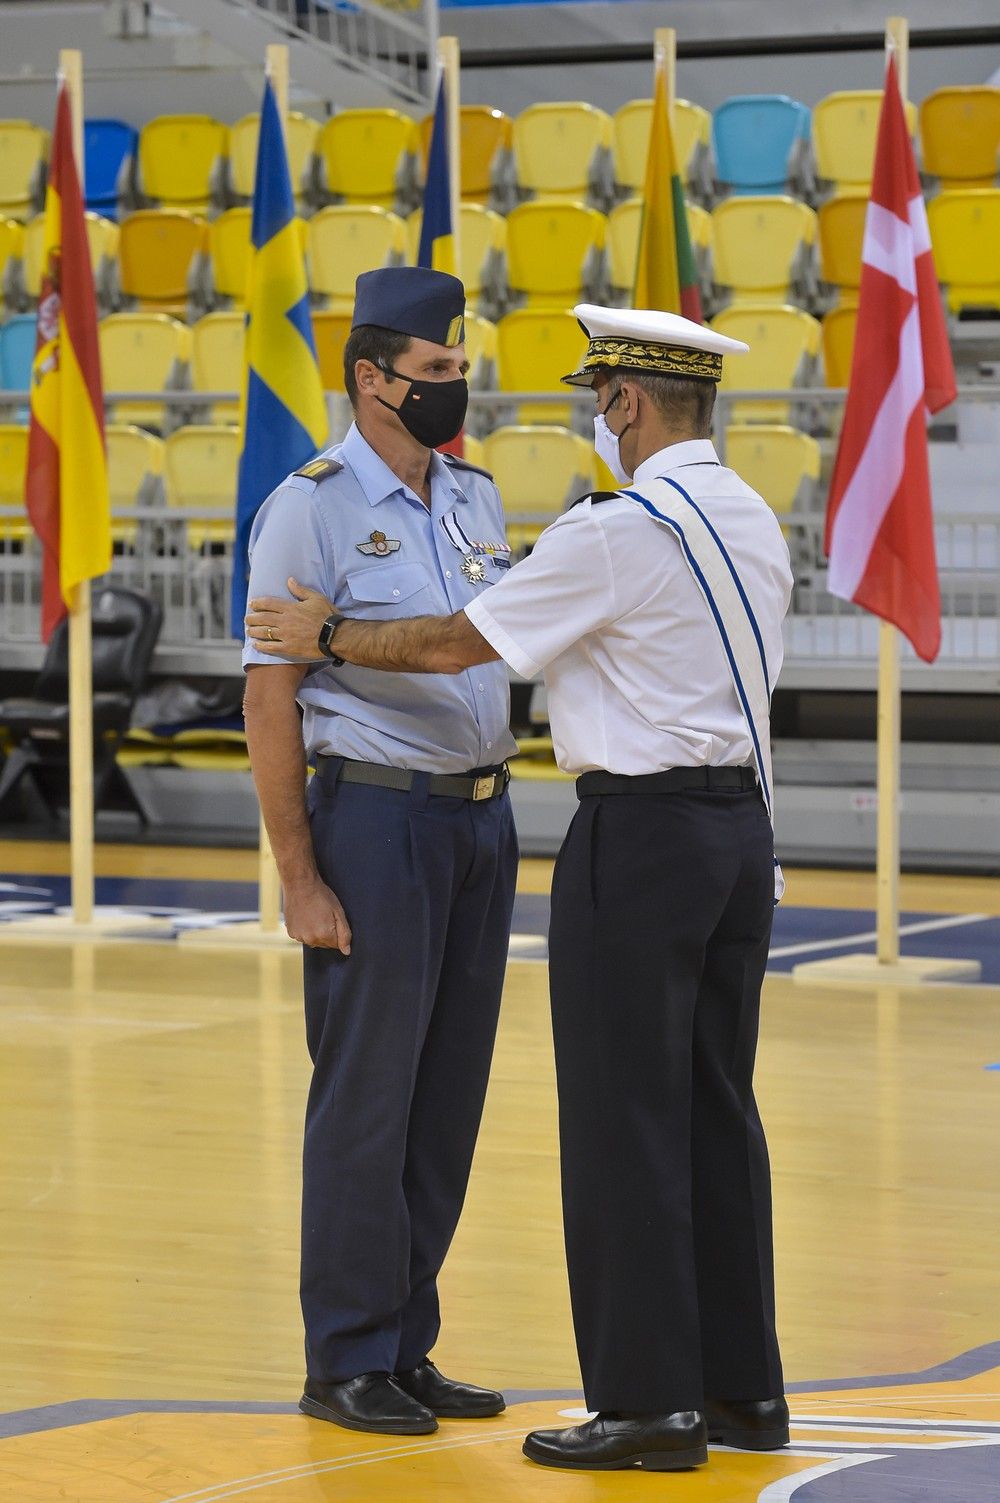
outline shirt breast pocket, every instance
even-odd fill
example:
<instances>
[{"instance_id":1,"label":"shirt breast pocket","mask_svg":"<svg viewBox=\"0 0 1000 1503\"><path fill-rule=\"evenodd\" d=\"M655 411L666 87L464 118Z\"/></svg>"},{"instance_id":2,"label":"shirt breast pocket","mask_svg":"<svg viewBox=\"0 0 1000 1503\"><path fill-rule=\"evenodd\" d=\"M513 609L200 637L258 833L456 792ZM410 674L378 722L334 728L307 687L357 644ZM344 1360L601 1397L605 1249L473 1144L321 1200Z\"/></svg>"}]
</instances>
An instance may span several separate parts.
<instances>
[{"instance_id":1,"label":"shirt breast pocket","mask_svg":"<svg viewBox=\"0 0 1000 1503\"><path fill-rule=\"evenodd\" d=\"M387 619L425 614L432 611L429 576L425 566L412 562L376 563L356 570L346 576L348 599L344 602L350 613L374 619Z\"/></svg>"}]
</instances>

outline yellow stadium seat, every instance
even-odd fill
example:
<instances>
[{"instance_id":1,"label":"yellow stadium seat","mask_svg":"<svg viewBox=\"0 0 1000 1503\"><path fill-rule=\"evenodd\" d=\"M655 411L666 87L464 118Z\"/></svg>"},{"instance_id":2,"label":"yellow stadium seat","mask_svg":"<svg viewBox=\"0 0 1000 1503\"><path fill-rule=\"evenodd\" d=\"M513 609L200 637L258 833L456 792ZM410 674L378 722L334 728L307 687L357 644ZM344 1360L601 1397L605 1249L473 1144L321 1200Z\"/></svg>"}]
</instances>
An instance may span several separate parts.
<instances>
[{"instance_id":1,"label":"yellow stadium seat","mask_svg":"<svg viewBox=\"0 0 1000 1503\"><path fill-rule=\"evenodd\" d=\"M185 530L189 548L199 549L205 544L223 544L233 541L238 468L242 440L238 429L228 426L199 425L178 428L165 442L164 474L168 507L206 513L205 518L187 519Z\"/></svg>"},{"instance_id":2,"label":"yellow stadium seat","mask_svg":"<svg viewBox=\"0 0 1000 1503\"><path fill-rule=\"evenodd\" d=\"M310 186L313 161L319 129L319 123L298 111L288 111L285 124L285 137L293 192L298 199L307 196ZM253 113L243 117L230 128L229 153L231 189L239 198L247 200L253 198L259 131L259 114Z\"/></svg>"},{"instance_id":3,"label":"yellow stadium seat","mask_svg":"<svg viewBox=\"0 0 1000 1503\"><path fill-rule=\"evenodd\" d=\"M967 309L1000 309L1000 188L950 190L940 193L928 206L929 225L938 279L945 287L949 311L958 314Z\"/></svg>"},{"instance_id":4,"label":"yellow stadium seat","mask_svg":"<svg viewBox=\"0 0 1000 1503\"><path fill-rule=\"evenodd\" d=\"M468 105L460 107L460 187L461 199L485 205L494 189L495 181L512 149L513 137L513 121L503 111L482 105ZM421 121L420 132L421 159L425 173L433 122L433 114Z\"/></svg>"},{"instance_id":5,"label":"yellow stadium seat","mask_svg":"<svg viewBox=\"0 0 1000 1503\"><path fill-rule=\"evenodd\" d=\"M487 467L483 440L465 433L463 437L463 457L470 463L482 469Z\"/></svg>"},{"instance_id":6,"label":"yellow stadium seat","mask_svg":"<svg viewBox=\"0 0 1000 1503\"><path fill-rule=\"evenodd\" d=\"M628 301L634 286L643 207L641 196L626 200L611 210L608 216L607 247L610 282L616 299ZM712 217L703 207L687 202L686 207L688 228L699 276L703 304L707 304L711 293L713 257L712 243L713 231Z\"/></svg>"},{"instance_id":7,"label":"yellow stadium seat","mask_svg":"<svg viewBox=\"0 0 1000 1503\"><path fill-rule=\"evenodd\" d=\"M789 196L734 196L720 203L712 213L715 282L730 292L733 301L785 303L794 299L807 300L813 296L816 285L814 261L816 218L815 211Z\"/></svg>"},{"instance_id":8,"label":"yellow stadium seat","mask_svg":"<svg viewBox=\"0 0 1000 1503\"><path fill-rule=\"evenodd\" d=\"M499 307L506 289L506 222L501 215L477 203L462 202L460 212L460 275L465 285L469 306L484 301L491 310ZM422 221L422 210L417 209L406 220L408 258L411 264L417 264Z\"/></svg>"},{"instance_id":9,"label":"yellow stadium seat","mask_svg":"<svg viewBox=\"0 0 1000 1503\"><path fill-rule=\"evenodd\" d=\"M20 309L24 303L24 278L23 255L24 233L22 225L11 218L0 216L0 307L6 311Z\"/></svg>"},{"instance_id":10,"label":"yellow stadium seat","mask_svg":"<svg viewBox=\"0 0 1000 1503\"><path fill-rule=\"evenodd\" d=\"M229 134L227 127L206 114L159 115L140 130L138 158L140 185L144 195L157 201L161 206L184 208L193 213L205 213L211 201L221 202L225 164L228 158Z\"/></svg>"},{"instance_id":11,"label":"yellow stadium seat","mask_svg":"<svg viewBox=\"0 0 1000 1503\"><path fill-rule=\"evenodd\" d=\"M821 457L820 446L814 438L790 426L777 424L732 424L725 431L725 464L734 471L765 500L776 514L784 516L796 507L808 508L813 500L820 473Z\"/></svg>"},{"instance_id":12,"label":"yellow stadium seat","mask_svg":"<svg viewBox=\"0 0 1000 1503\"><path fill-rule=\"evenodd\" d=\"M591 197L602 206L610 199L613 172L611 160L612 126L610 117L603 111L581 102L539 104L527 107L514 121L513 138L517 183L522 191L532 194L565 196L575 200Z\"/></svg>"},{"instance_id":13,"label":"yellow stadium seat","mask_svg":"<svg viewBox=\"0 0 1000 1503\"><path fill-rule=\"evenodd\" d=\"M716 315L711 324L716 331L747 343L751 349L748 354L735 355L724 361L720 392L763 389L787 390L811 381L820 346L820 323L803 310L787 305L734 304ZM733 404L729 417L736 422L761 422L786 423L789 417L789 403L759 399Z\"/></svg>"},{"instance_id":14,"label":"yellow stadium seat","mask_svg":"<svg viewBox=\"0 0 1000 1503\"><path fill-rule=\"evenodd\" d=\"M85 221L97 296L101 305L113 302L118 280L117 264L120 247L120 229L118 225L89 210L85 215ZM44 215L39 213L25 225L23 231L23 288L31 299L37 299L40 291L45 224Z\"/></svg>"},{"instance_id":15,"label":"yellow stadium seat","mask_svg":"<svg viewBox=\"0 0 1000 1503\"><path fill-rule=\"evenodd\" d=\"M580 301L602 302L606 277L604 254L607 221L603 214L579 202L541 198L515 208L507 218L507 250L508 278L512 291L525 296L529 307L565 309Z\"/></svg>"},{"instance_id":16,"label":"yellow stadium seat","mask_svg":"<svg viewBox=\"0 0 1000 1503\"><path fill-rule=\"evenodd\" d=\"M141 309L185 315L190 306L199 306L206 299L203 285L208 244L208 226L204 219L183 209L150 209L128 215L121 223L119 251L122 293Z\"/></svg>"},{"instance_id":17,"label":"yellow stadium seat","mask_svg":"<svg viewBox=\"0 0 1000 1503\"><path fill-rule=\"evenodd\" d=\"M565 510L568 505L594 487L596 482L596 455L592 443L564 427L548 424L535 426L507 426L496 430L484 439L485 466L494 476L509 520L508 540L513 550L532 545L548 523ZM517 520L526 515L540 520Z\"/></svg>"},{"instance_id":18,"label":"yellow stadium seat","mask_svg":"<svg viewBox=\"0 0 1000 1503\"><path fill-rule=\"evenodd\" d=\"M213 292L216 297L228 300L238 307L244 306L250 258L250 243L252 211L249 207L234 207L224 212L208 225L208 248L211 264L211 276Z\"/></svg>"},{"instance_id":19,"label":"yellow stadium seat","mask_svg":"<svg viewBox=\"0 0 1000 1503\"><path fill-rule=\"evenodd\" d=\"M145 508L155 508L161 497L160 480L163 470L163 440L133 425L121 424L107 424L105 432L107 453L113 541L130 547L135 544L139 523L136 517L115 515Z\"/></svg>"},{"instance_id":20,"label":"yellow stadium seat","mask_svg":"<svg viewBox=\"0 0 1000 1503\"><path fill-rule=\"evenodd\" d=\"M613 118L615 181L622 188L641 194L644 184L653 106L653 99L639 99L631 101L618 109ZM677 99L674 104L672 131L676 157L684 182L700 195L712 184L708 169L711 137L711 115L701 107L686 100Z\"/></svg>"},{"instance_id":21,"label":"yellow stadium seat","mask_svg":"<svg viewBox=\"0 0 1000 1503\"><path fill-rule=\"evenodd\" d=\"M114 421L162 429L169 426L170 413L162 402L127 400L127 393L182 389L186 381L191 342L190 330L179 321L163 313L126 312L109 316L99 323L98 329L103 385L106 396L126 393L126 400L114 402Z\"/></svg>"},{"instance_id":22,"label":"yellow stadium seat","mask_svg":"<svg viewBox=\"0 0 1000 1503\"><path fill-rule=\"evenodd\" d=\"M465 319L465 347L470 366L469 380L471 387L484 390L495 390L497 386L497 352L498 342L497 325L486 318L467 312Z\"/></svg>"},{"instance_id":23,"label":"yellow stadium seat","mask_svg":"<svg viewBox=\"0 0 1000 1503\"><path fill-rule=\"evenodd\" d=\"M191 386L195 392L241 392L244 374L245 315L242 311L228 310L207 314L191 326ZM239 396L236 400L217 403L197 410L198 419L212 423L237 423L239 415Z\"/></svg>"},{"instance_id":24,"label":"yellow stadium seat","mask_svg":"<svg viewBox=\"0 0 1000 1503\"><path fill-rule=\"evenodd\" d=\"M849 384L857 319L857 304L847 303L828 312L822 321L822 336L823 358L826 384L833 388L847 388Z\"/></svg>"},{"instance_id":25,"label":"yellow stadium seat","mask_svg":"<svg viewBox=\"0 0 1000 1503\"><path fill-rule=\"evenodd\" d=\"M941 189L964 187L991 187L996 183L1000 153L1000 87L985 85L968 85L941 88L928 95L920 105L919 116L924 171L940 179Z\"/></svg>"},{"instance_id":26,"label":"yellow stadium seat","mask_svg":"<svg viewBox=\"0 0 1000 1503\"><path fill-rule=\"evenodd\" d=\"M870 186L878 122L882 98L882 90L851 90L831 93L814 107L812 119L812 137L818 177L834 185L836 191ZM910 134L915 135L917 121L916 106L907 101L905 108Z\"/></svg>"},{"instance_id":27,"label":"yellow stadium seat","mask_svg":"<svg viewBox=\"0 0 1000 1503\"><path fill-rule=\"evenodd\" d=\"M19 220L27 220L35 209L42 206L41 184L49 153L49 132L25 120L0 120L0 214Z\"/></svg>"},{"instance_id":28,"label":"yellow stadium seat","mask_svg":"<svg viewBox=\"0 0 1000 1503\"><path fill-rule=\"evenodd\" d=\"M383 266L403 263L406 255L406 228L403 219L385 209L372 205L337 205L323 208L306 223L307 251L312 292L329 300L332 311L344 312L353 307L356 278L363 272Z\"/></svg>"},{"instance_id":29,"label":"yellow stadium seat","mask_svg":"<svg viewBox=\"0 0 1000 1503\"><path fill-rule=\"evenodd\" d=\"M573 313L523 308L507 315L497 325L497 354L499 389L506 392L566 392L560 378L576 368L586 348L586 339ZM529 403L520 408L519 419L521 423L533 423L569 425L572 411L571 404Z\"/></svg>"},{"instance_id":30,"label":"yellow stadium seat","mask_svg":"<svg viewBox=\"0 0 1000 1503\"><path fill-rule=\"evenodd\" d=\"M0 543L23 543L30 535L31 529L25 508L24 493L28 440L28 426L0 422L0 508L19 508L19 514L0 516Z\"/></svg>"},{"instance_id":31,"label":"yellow stadium seat","mask_svg":"<svg viewBox=\"0 0 1000 1503\"><path fill-rule=\"evenodd\" d=\"M317 136L316 150L324 176L324 185L328 194L347 202L378 205L384 208L407 204L413 199L419 138L418 125L409 117L393 109L344 109L325 122Z\"/></svg>"},{"instance_id":32,"label":"yellow stadium seat","mask_svg":"<svg viewBox=\"0 0 1000 1503\"><path fill-rule=\"evenodd\" d=\"M326 310L313 310L312 323L322 384L325 391L345 392L343 353L351 327L352 316L351 311L333 312Z\"/></svg>"},{"instance_id":33,"label":"yellow stadium seat","mask_svg":"<svg viewBox=\"0 0 1000 1503\"><path fill-rule=\"evenodd\" d=\"M859 292L865 219L869 200L866 192L856 191L838 194L821 205L818 212L820 263L820 275L823 281L838 290L840 304L857 304Z\"/></svg>"}]
</instances>

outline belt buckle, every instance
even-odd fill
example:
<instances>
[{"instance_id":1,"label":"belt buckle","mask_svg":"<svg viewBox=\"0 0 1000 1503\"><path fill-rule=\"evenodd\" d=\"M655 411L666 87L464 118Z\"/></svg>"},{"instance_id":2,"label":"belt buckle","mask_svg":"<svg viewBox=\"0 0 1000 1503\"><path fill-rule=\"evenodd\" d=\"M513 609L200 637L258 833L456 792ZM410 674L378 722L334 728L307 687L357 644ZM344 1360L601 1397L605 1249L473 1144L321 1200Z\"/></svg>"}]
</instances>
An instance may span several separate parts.
<instances>
[{"instance_id":1,"label":"belt buckle","mask_svg":"<svg viewBox=\"0 0 1000 1503\"><path fill-rule=\"evenodd\" d=\"M474 801L482 801L492 797L495 790L497 774L476 778L472 797Z\"/></svg>"}]
</instances>

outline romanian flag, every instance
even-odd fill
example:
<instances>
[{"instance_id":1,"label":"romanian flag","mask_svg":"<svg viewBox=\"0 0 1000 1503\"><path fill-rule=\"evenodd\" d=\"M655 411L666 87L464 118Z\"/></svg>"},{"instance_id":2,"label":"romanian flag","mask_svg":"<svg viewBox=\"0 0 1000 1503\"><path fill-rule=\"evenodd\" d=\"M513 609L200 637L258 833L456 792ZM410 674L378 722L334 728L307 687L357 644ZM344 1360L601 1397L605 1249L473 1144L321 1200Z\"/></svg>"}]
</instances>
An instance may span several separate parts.
<instances>
[{"instance_id":1,"label":"romanian flag","mask_svg":"<svg viewBox=\"0 0 1000 1503\"><path fill-rule=\"evenodd\" d=\"M32 374L31 409L25 496L26 508L43 550L42 603L42 637L45 642L70 607L76 586L107 573L111 563L111 530L95 296L81 189L74 153L69 95L64 84L59 89L44 221L44 237L36 348Z\"/></svg>"},{"instance_id":2,"label":"romanian flag","mask_svg":"<svg viewBox=\"0 0 1000 1503\"><path fill-rule=\"evenodd\" d=\"M231 608L231 635L243 639L248 579L248 545L251 526L262 503L284 478L322 450L328 438L328 417L313 337L301 233L296 217L282 127L270 80L265 82L258 147L251 230L251 261L248 275L244 382L240 417L243 445L239 463Z\"/></svg>"},{"instance_id":3,"label":"romanian flag","mask_svg":"<svg viewBox=\"0 0 1000 1503\"><path fill-rule=\"evenodd\" d=\"M430 144L424 193L421 233L417 262L418 266L457 275L455 255L448 141L448 117L444 75L442 74L438 90Z\"/></svg>"},{"instance_id":4,"label":"romanian flag","mask_svg":"<svg viewBox=\"0 0 1000 1503\"><path fill-rule=\"evenodd\" d=\"M701 323L703 317L695 261L691 245L682 183L673 144L665 74L657 68L637 262L634 307L676 313Z\"/></svg>"}]
</instances>

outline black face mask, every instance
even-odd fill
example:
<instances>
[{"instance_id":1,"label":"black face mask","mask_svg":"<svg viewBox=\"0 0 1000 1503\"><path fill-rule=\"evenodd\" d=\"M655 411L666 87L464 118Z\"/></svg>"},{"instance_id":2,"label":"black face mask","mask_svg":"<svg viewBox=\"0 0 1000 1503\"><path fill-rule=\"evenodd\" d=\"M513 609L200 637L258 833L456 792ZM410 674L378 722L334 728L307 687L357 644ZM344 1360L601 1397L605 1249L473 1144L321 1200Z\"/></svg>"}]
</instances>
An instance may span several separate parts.
<instances>
[{"instance_id":1,"label":"black face mask","mask_svg":"<svg viewBox=\"0 0 1000 1503\"><path fill-rule=\"evenodd\" d=\"M420 443L431 450L452 441L462 430L468 406L469 388L465 378L441 382L416 380L408 377L390 367L382 367L385 373L407 382L410 389L399 408L377 396L380 403L395 412L406 429Z\"/></svg>"}]
</instances>

